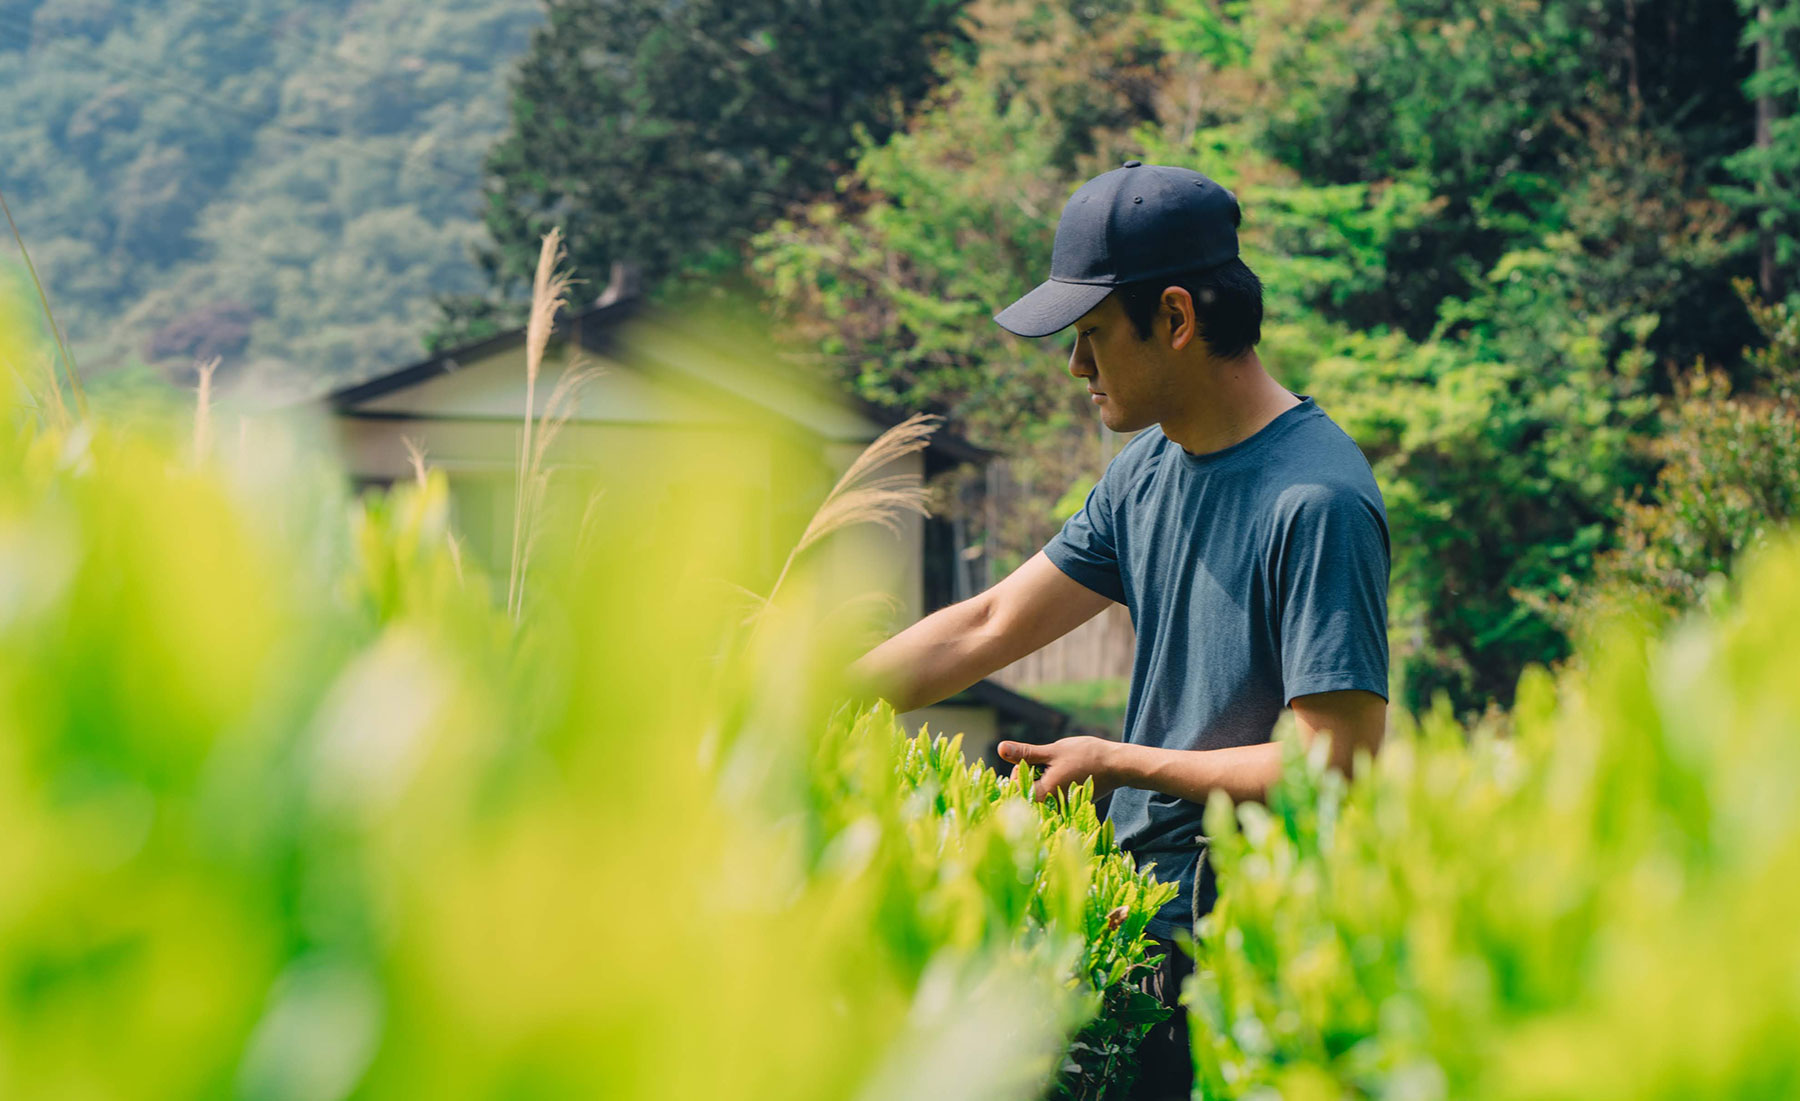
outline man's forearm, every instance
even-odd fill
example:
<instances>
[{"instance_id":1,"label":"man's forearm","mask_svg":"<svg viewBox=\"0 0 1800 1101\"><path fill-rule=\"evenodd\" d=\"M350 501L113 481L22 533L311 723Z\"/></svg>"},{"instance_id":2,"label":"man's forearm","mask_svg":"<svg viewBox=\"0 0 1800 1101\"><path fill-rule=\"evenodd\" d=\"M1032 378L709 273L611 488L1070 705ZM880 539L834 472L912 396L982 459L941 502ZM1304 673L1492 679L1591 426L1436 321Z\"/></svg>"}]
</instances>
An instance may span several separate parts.
<instances>
[{"instance_id":1,"label":"man's forearm","mask_svg":"<svg viewBox=\"0 0 1800 1101\"><path fill-rule=\"evenodd\" d=\"M1272 742L1214 750L1182 750L1121 743L1109 752L1110 759L1105 766L1117 785L1148 789L1203 804L1213 790L1224 790L1235 802L1262 801L1279 778L1283 761L1280 743ZM1297 731L1306 746L1322 735L1330 738L1332 767L1349 776L1357 754L1366 752L1371 758L1378 752L1386 726L1387 704L1382 696L1363 690L1336 690L1298 697L1291 701Z\"/></svg>"},{"instance_id":2,"label":"man's forearm","mask_svg":"<svg viewBox=\"0 0 1800 1101\"><path fill-rule=\"evenodd\" d=\"M1111 752L1110 772L1117 785L1146 789L1203 804L1214 789L1224 790L1235 802L1262 801L1281 773L1282 749L1279 743L1273 742L1211 750L1171 749L1117 742Z\"/></svg>"},{"instance_id":3,"label":"man's forearm","mask_svg":"<svg viewBox=\"0 0 1800 1101\"><path fill-rule=\"evenodd\" d=\"M849 667L848 674L852 695L885 698L901 713L938 702L967 688L993 671L994 638L990 634L985 602L978 596L938 610L868 652Z\"/></svg>"},{"instance_id":4,"label":"man's forearm","mask_svg":"<svg viewBox=\"0 0 1800 1101\"><path fill-rule=\"evenodd\" d=\"M1225 791L1234 802L1263 801L1282 773L1283 747L1279 741L1213 750L1167 749L1082 735L1037 745L1006 741L997 748L1003 760L1033 764L1044 770L1033 786L1034 798L1046 798L1051 793L1093 777L1096 794L1122 787L1154 791L1203 805L1214 791ZM1366 753L1371 759L1378 750L1385 731L1387 703L1382 695L1363 689L1346 689L1296 696L1291 702L1298 736L1310 748L1320 736L1331 738L1332 765L1347 776Z\"/></svg>"}]
</instances>

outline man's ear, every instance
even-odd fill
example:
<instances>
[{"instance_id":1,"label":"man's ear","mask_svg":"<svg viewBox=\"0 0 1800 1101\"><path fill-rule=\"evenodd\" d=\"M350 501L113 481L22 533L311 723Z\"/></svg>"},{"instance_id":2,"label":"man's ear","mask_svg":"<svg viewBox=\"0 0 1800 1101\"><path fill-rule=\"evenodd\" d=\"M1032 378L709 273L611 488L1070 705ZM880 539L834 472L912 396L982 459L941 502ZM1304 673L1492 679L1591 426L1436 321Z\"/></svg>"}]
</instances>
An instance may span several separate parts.
<instances>
[{"instance_id":1,"label":"man's ear","mask_svg":"<svg viewBox=\"0 0 1800 1101\"><path fill-rule=\"evenodd\" d=\"M1169 340L1171 349L1179 351L1187 346L1198 334L1197 314L1192 297L1186 289L1178 286L1168 286L1162 293L1159 305L1161 316L1166 317L1170 328Z\"/></svg>"}]
</instances>

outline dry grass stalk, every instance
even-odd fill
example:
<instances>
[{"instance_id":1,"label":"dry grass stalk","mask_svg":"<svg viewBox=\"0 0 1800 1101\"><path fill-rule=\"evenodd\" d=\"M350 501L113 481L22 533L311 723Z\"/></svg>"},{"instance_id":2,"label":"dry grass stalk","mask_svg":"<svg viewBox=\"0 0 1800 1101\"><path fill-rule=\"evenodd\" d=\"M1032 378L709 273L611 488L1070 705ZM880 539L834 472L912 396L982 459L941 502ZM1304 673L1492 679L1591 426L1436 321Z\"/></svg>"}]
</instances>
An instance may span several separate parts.
<instances>
[{"instance_id":1,"label":"dry grass stalk","mask_svg":"<svg viewBox=\"0 0 1800 1101\"><path fill-rule=\"evenodd\" d=\"M826 614L822 621L822 626L828 627L838 618L850 615L863 603L879 606L886 616L890 617L899 613L902 607L901 599L891 594L880 592L866 592L850 598ZM865 640L865 646L872 646L882 640L882 634Z\"/></svg>"},{"instance_id":2,"label":"dry grass stalk","mask_svg":"<svg viewBox=\"0 0 1800 1101\"><path fill-rule=\"evenodd\" d=\"M509 607L509 611L516 619L522 615L524 592L524 578L538 541L541 528L538 522L542 499L548 489L548 472L535 472L526 483L527 503L526 534L518 565L519 587L514 601Z\"/></svg>"},{"instance_id":3,"label":"dry grass stalk","mask_svg":"<svg viewBox=\"0 0 1800 1101\"><path fill-rule=\"evenodd\" d=\"M60 433L66 431L71 423L70 413L62 397L61 384L56 372L54 359L46 355L40 361L45 380L44 393L47 397L40 408L48 411L48 419L56 432ZM25 391L30 394L30 386L24 386Z\"/></svg>"},{"instance_id":4,"label":"dry grass stalk","mask_svg":"<svg viewBox=\"0 0 1800 1101\"><path fill-rule=\"evenodd\" d=\"M938 416L916 414L885 432L868 446L848 468L818 508L784 564L767 598L741 590L757 600L757 608L744 622L749 623L761 617L771 605L797 559L808 548L834 532L857 523L876 522L900 535L902 516L910 511L929 516L927 491L917 475L893 475L875 478L872 473L898 458L923 449L942 420Z\"/></svg>"},{"instance_id":5,"label":"dry grass stalk","mask_svg":"<svg viewBox=\"0 0 1800 1101\"><path fill-rule=\"evenodd\" d=\"M585 551L590 544L595 522L599 514L597 507L604 496L604 488L597 488L590 493L583 511L577 534L577 551Z\"/></svg>"},{"instance_id":6,"label":"dry grass stalk","mask_svg":"<svg viewBox=\"0 0 1800 1101\"><path fill-rule=\"evenodd\" d=\"M465 583L463 564L462 546L454 531L446 533L447 541L453 564L459 584Z\"/></svg>"},{"instance_id":7,"label":"dry grass stalk","mask_svg":"<svg viewBox=\"0 0 1800 1101\"><path fill-rule=\"evenodd\" d=\"M424 452L421 446L409 436L402 436L401 441L407 453L409 462L419 487L424 488L427 483L427 475L424 458Z\"/></svg>"},{"instance_id":8,"label":"dry grass stalk","mask_svg":"<svg viewBox=\"0 0 1800 1101\"><path fill-rule=\"evenodd\" d=\"M402 436L401 441L407 452L409 464L413 471L417 485L422 490L427 486L428 480L424 448L409 436ZM454 531L446 531L446 541L459 584L465 581L462 560L462 549Z\"/></svg>"},{"instance_id":9,"label":"dry grass stalk","mask_svg":"<svg viewBox=\"0 0 1800 1101\"><path fill-rule=\"evenodd\" d=\"M18 390L23 407L35 411L42 421L59 432L67 427L67 412L57 388L58 382L53 359L46 357L39 360L39 372L45 380L43 387L44 398L39 398L39 392L10 361L5 364L7 370Z\"/></svg>"},{"instance_id":10,"label":"dry grass stalk","mask_svg":"<svg viewBox=\"0 0 1800 1101\"><path fill-rule=\"evenodd\" d=\"M513 607L515 618L522 610L523 584L541 528L540 522L552 472L544 466L549 447L578 406L578 395L583 386L601 372L598 368L577 368L571 365L553 389L538 420L538 429L525 482L526 492L523 511L526 535L518 566L519 588Z\"/></svg>"},{"instance_id":11,"label":"dry grass stalk","mask_svg":"<svg viewBox=\"0 0 1800 1101\"><path fill-rule=\"evenodd\" d=\"M924 449L942 418L925 414L916 414L882 434L863 451L840 478L805 529L789 560L828 534L857 522L878 522L899 533L899 517L906 510L928 515L926 491L917 476L904 474L870 479L870 473L904 456Z\"/></svg>"},{"instance_id":12,"label":"dry grass stalk","mask_svg":"<svg viewBox=\"0 0 1800 1101\"><path fill-rule=\"evenodd\" d=\"M559 267L566 255L562 245L560 229L552 229L543 239L533 283L533 295L527 324L526 345L527 387L523 431L515 483L515 509L508 589L508 608L511 612L517 604L522 586L522 570L526 537L526 501L532 454L532 433L535 404L535 387L556 315L565 305L570 279Z\"/></svg>"},{"instance_id":13,"label":"dry grass stalk","mask_svg":"<svg viewBox=\"0 0 1800 1101\"><path fill-rule=\"evenodd\" d=\"M80 376L74 360L68 349L66 339L53 311L37 271L2 193L0 193L0 211L4 214L18 247L56 341L68 374L77 408L82 416L86 417L88 407ZM60 404L60 391L57 398Z\"/></svg>"},{"instance_id":14,"label":"dry grass stalk","mask_svg":"<svg viewBox=\"0 0 1800 1101\"><path fill-rule=\"evenodd\" d=\"M533 285L533 299L528 321L526 338L527 384L525 413L515 485L515 509L507 604L509 613L516 619L522 614L524 579L537 540L540 518L549 482L545 461L551 444L578 407L579 391L601 371L572 361L551 390L541 414L536 413L535 388L557 313L565 307L572 276L558 268L566 256L558 229L545 236Z\"/></svg>"},{"instance_id":15,"label":"dry grass stalk","mask_svg":"<svg viewBox=\"0 0 1800 1101\"><path fill-rule=\"evenodd\" d=\"M539 423L539 432L531 459L533 468L541 470L549 447L564 425L577 409L579 393L586 384L601 373L601 369L572 363L552 389Z\"/></svg>"},{"instance_id":16,"label":"dry grass stalk","mask_svg":"<svg viewBox=\"0 0 1800 1101\"><path fill-rule=\"evenodd\" d=\"M196 463L204 461L211 448L211 396L212 380L220 361L217 356L210 360L198 365L198 378L197 397L193 438L194 459Z\"/></svg>"}]
</instances>

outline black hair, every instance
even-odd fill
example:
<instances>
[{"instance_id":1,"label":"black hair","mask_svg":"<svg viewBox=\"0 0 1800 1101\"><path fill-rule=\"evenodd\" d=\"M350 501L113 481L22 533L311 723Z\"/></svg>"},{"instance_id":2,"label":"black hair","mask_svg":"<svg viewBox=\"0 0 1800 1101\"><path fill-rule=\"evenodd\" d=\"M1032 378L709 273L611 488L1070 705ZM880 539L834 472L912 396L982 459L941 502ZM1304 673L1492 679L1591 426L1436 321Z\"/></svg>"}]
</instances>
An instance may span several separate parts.
<instances>
[{"instance_id":1,"label":"black hair","mask_svg":"<svg viewBox=\"0 0 1800 1101\"><path fill-rule=\"evenodd\" d=\"M1260 339L1263 304L1261 280L1238 257L1211 268L1120 285L1115 293L1141 341L1150 339L1163 290L1172 286L1184 288L1192 298L1202 339L1214 358L1233 359L1249 351Z\"/></svg>"}]
</instances>

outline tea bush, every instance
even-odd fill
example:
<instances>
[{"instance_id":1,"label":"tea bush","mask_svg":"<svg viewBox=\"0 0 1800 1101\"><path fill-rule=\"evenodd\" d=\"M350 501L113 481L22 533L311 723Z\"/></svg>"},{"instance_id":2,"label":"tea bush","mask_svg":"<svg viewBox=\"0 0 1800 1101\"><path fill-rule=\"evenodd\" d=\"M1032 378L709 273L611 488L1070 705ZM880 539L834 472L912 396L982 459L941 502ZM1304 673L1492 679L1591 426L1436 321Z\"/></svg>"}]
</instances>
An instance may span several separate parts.
<instances>
[{"instance_id":1,"label":"tea bush","mask_svg":"<svg viewBox=\"0 0 1800 1101\"><path fill-rule=\"evenodd\" d=\"M537 539L527 597L515 618L454 538L442 471L353 499L316 424L265 421L208 450L183 422L140 409L127 422L98 398L85 418L38 383L52 359L23 310L0 302L0 756L0 1095L26 1097L459 1097L832 1098L1098 1096L1129 1076L1127 1055L1155 1013L1128 986L1146 964L1143 924L1167 895L1116 851L1084 792L1045 806L1024 797L1029 782L963 766L955 741L907 737L891 712L845 706L832 673L855 655L799 569L753 629L723 593L746 578L744 503L694 477L671 499L619 471L595 471L607 509L592 540L553 515Z\"/></svg>"},{"instance_id":2,"label":"tea bush","mask_svg":"<svg viewBox=\"0 0 1800 1101\"><path fill-rule=\"evenodd\" d=\"M1220 905L1202 924L1202 963L1188 988L1200 1085L1208 1096L1308 1098L1653 1098L1794 1096L1800 1089L1800 1057L1791 1041L1800 1025L1800 946L1789 917L1800 875L1800 682L1793 674L1800 633L1800 540L1789 534L1755 557L1715 620L1688 619L1658 638L1630 618L1595 631L1581 671L1526 676L1507 730L1494 722L1466 734L1442 710L1392 738L1365 773L1348 785L1290 741L1290 767L1268 807L1209 805L1207 823L1221 886Z\"/></svg>"},{"instance_id":3,"label":"tea bush","mask_svg":"<svg viewBox=\"0 0 1800 1101\"><path fill-rule=\"evenodd\" d=\"M1003 780L985 765L964 762L959 736L931 739L926 732L895 745L898 722L890 705L880 702L851 721L845 712L832 725L812 768L816 863L828 865L891 846L892 874L902 878L891 897L897 905L879 915L875 927L885 940L904 946L1016 941L1024 930L1029 937L1075 936L1080 942L1072 978L1091 1017L1064 1058L1055 1097L1111 1097L1133 1080L1136 1048L1150 1027L1169 1012L1136 986L1158 957L1146 956L1145 927L1177 888L1135 871L1131 858L1113 844L1111 822L1099 819L1088 784L1041 803L1029 798L1035 770L1025 765Z\"/></svg>"}]
</instances>

